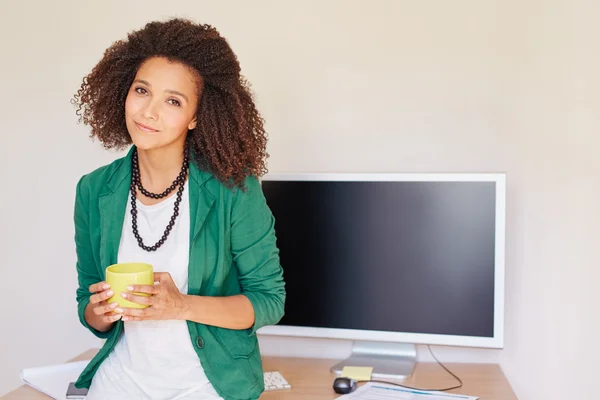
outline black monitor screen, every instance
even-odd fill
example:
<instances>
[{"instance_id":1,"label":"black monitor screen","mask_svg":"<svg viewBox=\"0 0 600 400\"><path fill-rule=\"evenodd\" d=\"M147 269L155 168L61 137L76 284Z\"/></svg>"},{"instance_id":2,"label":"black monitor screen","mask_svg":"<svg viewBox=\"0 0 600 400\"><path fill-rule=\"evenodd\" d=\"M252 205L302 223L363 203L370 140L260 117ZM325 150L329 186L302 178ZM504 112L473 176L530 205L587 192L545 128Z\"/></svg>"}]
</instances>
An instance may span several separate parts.
<instances>
[{"instance_id":1,"label":"black monitor screen","mask_svg":"<svg viewBox=\"0 0 600 400\"><path fill-rule=\"evenodd\" d=\"M492 182L420 181L285 181L263 180L262 187L268 204L274 215L277 239L287 292L285 314L279 325L486 337L494 337L495 215L496 184Z\"/></svg>"}]
</instances>

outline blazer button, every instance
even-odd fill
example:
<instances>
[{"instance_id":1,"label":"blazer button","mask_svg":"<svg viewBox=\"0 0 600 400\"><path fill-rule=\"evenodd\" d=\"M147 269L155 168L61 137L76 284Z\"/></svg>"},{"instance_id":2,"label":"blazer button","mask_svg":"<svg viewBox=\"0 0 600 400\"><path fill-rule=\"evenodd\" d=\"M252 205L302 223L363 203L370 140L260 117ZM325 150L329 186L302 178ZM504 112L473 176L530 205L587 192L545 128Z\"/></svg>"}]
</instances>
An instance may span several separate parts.
<instances>
[{"instance_id":1,"label":"blazer button","mask_svg":"<svg viewBox=\"0 0 600 400\"><path fill-rule=\"evenodd\" d=\"M196 339L196 344L198 348L202 349L204 346L204 342L202 337L198 336Z\"/></svg>"}]
</instances>

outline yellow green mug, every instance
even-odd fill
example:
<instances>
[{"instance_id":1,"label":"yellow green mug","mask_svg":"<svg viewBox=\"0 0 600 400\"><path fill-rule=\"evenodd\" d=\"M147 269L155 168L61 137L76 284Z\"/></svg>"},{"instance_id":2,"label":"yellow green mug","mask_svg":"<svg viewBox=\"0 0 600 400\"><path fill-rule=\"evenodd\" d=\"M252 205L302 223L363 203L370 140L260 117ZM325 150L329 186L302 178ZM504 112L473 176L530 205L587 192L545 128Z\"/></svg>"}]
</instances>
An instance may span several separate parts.
<instances>
[{"instance_id":1,"label":"yellow green mug","mask_svg":"<svg viewBox=\"0 0 600 400\"><path fill-rule=\"evenodd\" d=\"M117 302L119 307L134 308L145 308L149 306L138 304L125 299L120 294L127 291L126 287L130 285L154 285L154 274L152 265L145 263L117 263L106 268L106 280L114 294L111 298L107 300L108 304ZM141 293L134 293L141 296L150 296L149 294Z\"/></svg>"}]
</instances>

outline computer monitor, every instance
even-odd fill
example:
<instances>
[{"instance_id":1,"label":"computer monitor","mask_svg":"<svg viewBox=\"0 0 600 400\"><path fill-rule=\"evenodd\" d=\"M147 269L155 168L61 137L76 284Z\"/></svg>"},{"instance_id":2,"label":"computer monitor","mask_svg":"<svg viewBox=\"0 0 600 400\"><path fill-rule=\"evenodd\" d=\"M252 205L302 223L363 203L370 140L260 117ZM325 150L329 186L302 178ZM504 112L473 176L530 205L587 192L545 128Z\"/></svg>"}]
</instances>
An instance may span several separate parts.
<instances>
[{"instance_id":1,"label":"computer monitor","mask_svg":"<svg viewBox=\"0 0 600 400\"><path fill-rule=\"evenodd\" d=\"M274 215L277 243L287 291L285 314L279 324L259 329L260 334L347 339L354 340L351 357L333 366L331 370L339 374L345 365L374 367L373 377L403 378L410 375L416 361L416 344L430 344L496 348L503 348L505 219L505 175L500 173L409 173L405 174L266 174L261 183L267 203Z\"/></svg>"}]
</instances>

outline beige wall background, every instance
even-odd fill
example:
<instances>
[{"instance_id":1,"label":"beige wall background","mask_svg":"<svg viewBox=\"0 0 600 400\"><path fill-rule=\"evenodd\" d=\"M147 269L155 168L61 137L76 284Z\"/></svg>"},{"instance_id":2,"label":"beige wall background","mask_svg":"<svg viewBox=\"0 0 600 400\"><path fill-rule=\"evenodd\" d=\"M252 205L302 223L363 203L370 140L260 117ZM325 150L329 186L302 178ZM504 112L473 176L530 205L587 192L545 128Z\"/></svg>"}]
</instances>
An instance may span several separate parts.
<instances>
[{"instance_id":1,"label":"beige wall background","mask_svg":"<svg viewBox=\"0 0 600 400\"><path fill-rule=\"evenodd\" d=\"M75 291L76 283L72 217L75 184L81 175L120 156L87 139L88 128L78 124L69 99L108 45L151 20L180 15L213 24L229 39L255 92L270 134L270 172L507 172L506 337L504 350L434 347L442 361L499 362L520 399L592 399L600 348L598 344L598 251L600 204L598 147L600 71L598 3L584 0L434 1L371 0L235 1L112 1L94 2L21 0L0 2L0 225L0 310L0 395L18 386L20 368L64 361L99 343L80 326L76 316ZM261 337L261 348L265 354L345 357L351 349L348 341Z\"/></svg>"}]
</instances>

